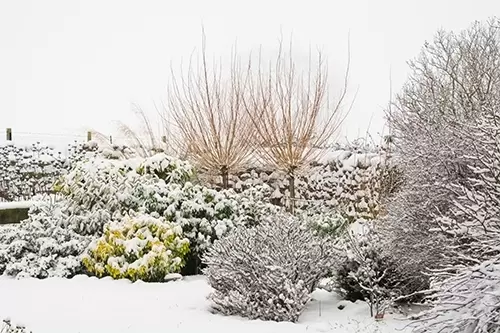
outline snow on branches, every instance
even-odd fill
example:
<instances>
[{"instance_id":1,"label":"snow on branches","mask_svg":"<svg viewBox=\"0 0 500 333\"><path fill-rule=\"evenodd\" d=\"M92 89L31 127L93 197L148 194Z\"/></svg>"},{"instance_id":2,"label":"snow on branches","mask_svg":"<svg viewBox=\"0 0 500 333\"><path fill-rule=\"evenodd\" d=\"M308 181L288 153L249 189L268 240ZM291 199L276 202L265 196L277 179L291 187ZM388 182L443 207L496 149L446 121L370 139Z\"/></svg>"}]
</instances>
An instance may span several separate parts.
<instances>
[{"instance_id":1,"label":"snow on branches","mask_svg":"<svg viewBox=\"0 0 500 333\"><path fill-rule=\"evenodd\" d=\"M56 153L53 149L39 143L26 147L20 147L10 144L0 145L0 200L10 201L19 200L25 200L30 198L37 194L51 192L53 184L58 176L62 174L66 166L65 159L60 153Z\"/></svg>"},{"instance_id":2,"label":"snow on branches","mask_svg":"<svg viewBox=\"0 0 500 333\"><path fill-rule=\"evenodd\" d=\"M209 297L213 303L213 310L228 315L239 315L254 319L296 322L310 295L321 279L329 274L334 264L336 250L329 239L316 236L304 223L289 216L278 215L251 228L239 228L213 244L202 260L208 265L204 272L214 291Z\"/></svg>"},{"instance_id":3,"label":"snow on branches","mask_svg":"<svg viewBox=\"0 0 500 333\"><path fill-rule=\"evenodd\" d=\"M433 296L435 307L415 317L418 320L411 325L416 326L415 333L492 333L500 331L500 257L495 258L469 268L463 268L447 279L433 283L433 287L440 291Z\"/></svg>"}]
</instances>

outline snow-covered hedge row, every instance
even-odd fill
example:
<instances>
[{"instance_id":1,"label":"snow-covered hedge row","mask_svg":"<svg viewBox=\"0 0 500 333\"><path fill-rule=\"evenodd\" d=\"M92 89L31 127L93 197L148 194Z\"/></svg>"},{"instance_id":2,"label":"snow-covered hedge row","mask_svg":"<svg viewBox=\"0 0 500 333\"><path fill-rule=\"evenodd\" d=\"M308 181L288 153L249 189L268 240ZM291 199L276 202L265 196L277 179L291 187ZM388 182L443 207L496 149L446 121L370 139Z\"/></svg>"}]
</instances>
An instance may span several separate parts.
<instances>
[{"instance_id":1,"label":"snow-covered hedge row","mask_svg":"<svg viewBox=\"0 0 500 333\"><path fill-rule=\"evenodd\" d=\"M183 235L181 227L167 222L162 218L158 218L145 214L137 214L131 217L126 216L122 222L106 224L103 236L91 243L82 259L87 272L98 277L110 276L116 279L125 278L135 281L139 280L151 282L162 282L169 273L178 273L185 263L184 257L189 250L189 241Z\"/></svg>"},{"instance_id":2,"label":"snow-covered hedge row","mask_svg":"<svg viewBox=\"0 0 500 333\"><path fill-rule=\"evenodd\" d=\"M336 150L328 154L328 158L321 164L315 164L301 172L295 181L296 191L296 208L305 209L318 204L335 209L351 222L360 219L375 219L380 213L382 196L391 194L401 181L401 175L395 167L393 162L384 151L363 153L350 150ZM254 168L236 175L230 175L229 186L238 192L251 188L257 185L266 184L273 188L269 198L275 203L285 205L289 196L289 182L285 173L279 171ZM221 186L220 179L207 177L208 181L214 182L217 186Z\"/></svg>"},{"instance_id":3,"label":"snow-covered hedge row","mask_svg":"<svg viewBox=\"0 0 500 333\"><path fill-rule=\"evenodd\" d=\"M99 148L96 142L91 142L81 143L75 142L68 145L68 154L63 154L60 152L56 152L54 148L38 142L28 146L19 145L14 142L9 142L0 145L0 201L16 201L29 199L38 194L49 193L53 193L53 185L61 175L65 174L69 170L77 163L97 155Z\"/></svg>"},{"instance_id":4,"label":"snow-covered hedge row","mask_svg":"<svg viewBox=\"0 0 500 333\"><path fill-rule=\"evenodd\" d=\"M19 147L12 144L8 144L0 145L0 199L5 201L24 200L29 198L38 193L46 193L52 190L52 185L57 177L62 173L66 166L66 160L62 155L57 153L51 148L38 143L28 147Z\"/></svg>"},{"instance_id":5,"label":"snow-covered hedge row","mask_svg":"<svg viewBox=\"0 0 500 333\"><path fill-rule=\"evenodd\" d=\"M208 267L203 271L214 291L209 297L213 303L214 310L225 314L242 316L255 319L282 321L296 321L310 298L310 294L322 278L328 275L335 262L335 248L329 238L316 236L304 222L286 215L277 215L272 219L268 219L253 227L237 229L225 237L215 242L203 258Z\"/></svg>"}]
</instances>

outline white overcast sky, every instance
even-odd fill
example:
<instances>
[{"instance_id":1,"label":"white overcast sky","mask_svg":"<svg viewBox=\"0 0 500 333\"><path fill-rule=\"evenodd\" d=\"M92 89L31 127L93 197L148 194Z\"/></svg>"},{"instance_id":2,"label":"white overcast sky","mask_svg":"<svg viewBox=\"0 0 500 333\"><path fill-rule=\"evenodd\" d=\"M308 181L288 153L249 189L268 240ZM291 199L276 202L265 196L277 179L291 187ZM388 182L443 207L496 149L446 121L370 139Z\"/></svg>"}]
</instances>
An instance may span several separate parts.
<instances>
[{"instance_id":1,"label":"white overcast sky","mask_svg":"<svg viewBox=\"0 0 500 333\"><path fill-rule=\"evenodd\" d=\"M86 126L108 133L114 132L113 120L122 120L132 125L134 119L130 103L138 103L144 110L153 112L153 103L164 99L171 61L178 64L200 45L200 28L203 23L208 38L209 54L226 55L237 38L240 54L262 45L264 49L275 48L280 32L286 37L293 33L294 51L308 52L309 45L321 48L329 59L329 77L341 76L345 63L348 31L351 37L352 67L350 83L353 90L360 88L354 108L344 124L341 135L354 138L364 134L369 126L374 135L383 130L383 109L389 99L389 74L392 67L392 84L394 93L400 88L407 75L406 61L415 56L426 39L430 40L438 28L464 29L474 20L482 20L500 13L500 1L396 0L306 0L255 0L249 1L225 0L0 0L0 124L1 140L5 127L12 127L15 135L20 132L84 135Z\"/></svg>"}]
</instances>

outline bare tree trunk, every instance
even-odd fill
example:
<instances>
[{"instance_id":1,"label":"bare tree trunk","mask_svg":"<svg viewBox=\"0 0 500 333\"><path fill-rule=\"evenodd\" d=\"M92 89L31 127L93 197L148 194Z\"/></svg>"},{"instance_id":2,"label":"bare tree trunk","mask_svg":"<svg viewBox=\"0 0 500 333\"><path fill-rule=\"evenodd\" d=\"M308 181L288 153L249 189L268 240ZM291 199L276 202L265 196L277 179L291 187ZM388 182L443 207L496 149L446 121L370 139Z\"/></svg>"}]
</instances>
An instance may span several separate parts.
<instances>
[{"instance_id":1,"label":"bare tree trunk","mask_svg":"<svg viewBox=\"0 0 500 333\"><path fill-rule=\"evenodd\" d=\"M373 305L374 301L373 292L372 290L370 293L370 314L372 318L374 316L373 309L374 303Z\"/></svg>"},{"instance_id":2,"label":"bare tree trunk","mask_svg":"<svg viewBox=\"0 0 500 333\"><path fill-rule=\"evenodd\" d=\"M291 214L294 214L295 210L295 175L293 169L292 170L289 174L289 190L290 196L289 194L290 202L289 209Z\"/></svg>"},{"instance_id":3,"label":"bare tree trunk","mask_svg":"<svg viewBox=\"0 0 500 333\"><path fill-rule=\"evenodd\" d=\"M228 189L229 185L229 175L228 168L225 166L224 165L221 169L221 173L223 186L224 189Z\"/></svg>"}]
</instances>

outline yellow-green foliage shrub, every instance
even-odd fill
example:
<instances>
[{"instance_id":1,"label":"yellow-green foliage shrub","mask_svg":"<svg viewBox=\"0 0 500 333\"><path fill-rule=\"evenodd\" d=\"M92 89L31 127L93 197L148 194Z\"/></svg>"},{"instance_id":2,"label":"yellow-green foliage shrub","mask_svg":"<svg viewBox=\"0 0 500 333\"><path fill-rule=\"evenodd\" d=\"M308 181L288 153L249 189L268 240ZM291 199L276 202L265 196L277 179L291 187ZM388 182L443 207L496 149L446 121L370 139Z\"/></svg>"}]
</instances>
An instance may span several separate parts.
<instances>
[{"instance_id":1,"label":"yellow-green foliage shrub","mask_svg":"<svg viewBox=\"0 0 500 333\"><path fill-rule=\"evenodd\" d=\"M115 279L125 278L133 281L140 280L150 282L159 282L164 281L167 274L179 272L185 263L184 259L189 250L189 241L183 235L182 228L163 219L146 214L137 214L133 216L126 216L118 223L110 223L105 226L103 236L90 244L82 259L83 264L89 274L99 277L110 276Z\"/></svg>"}]
</instances>

